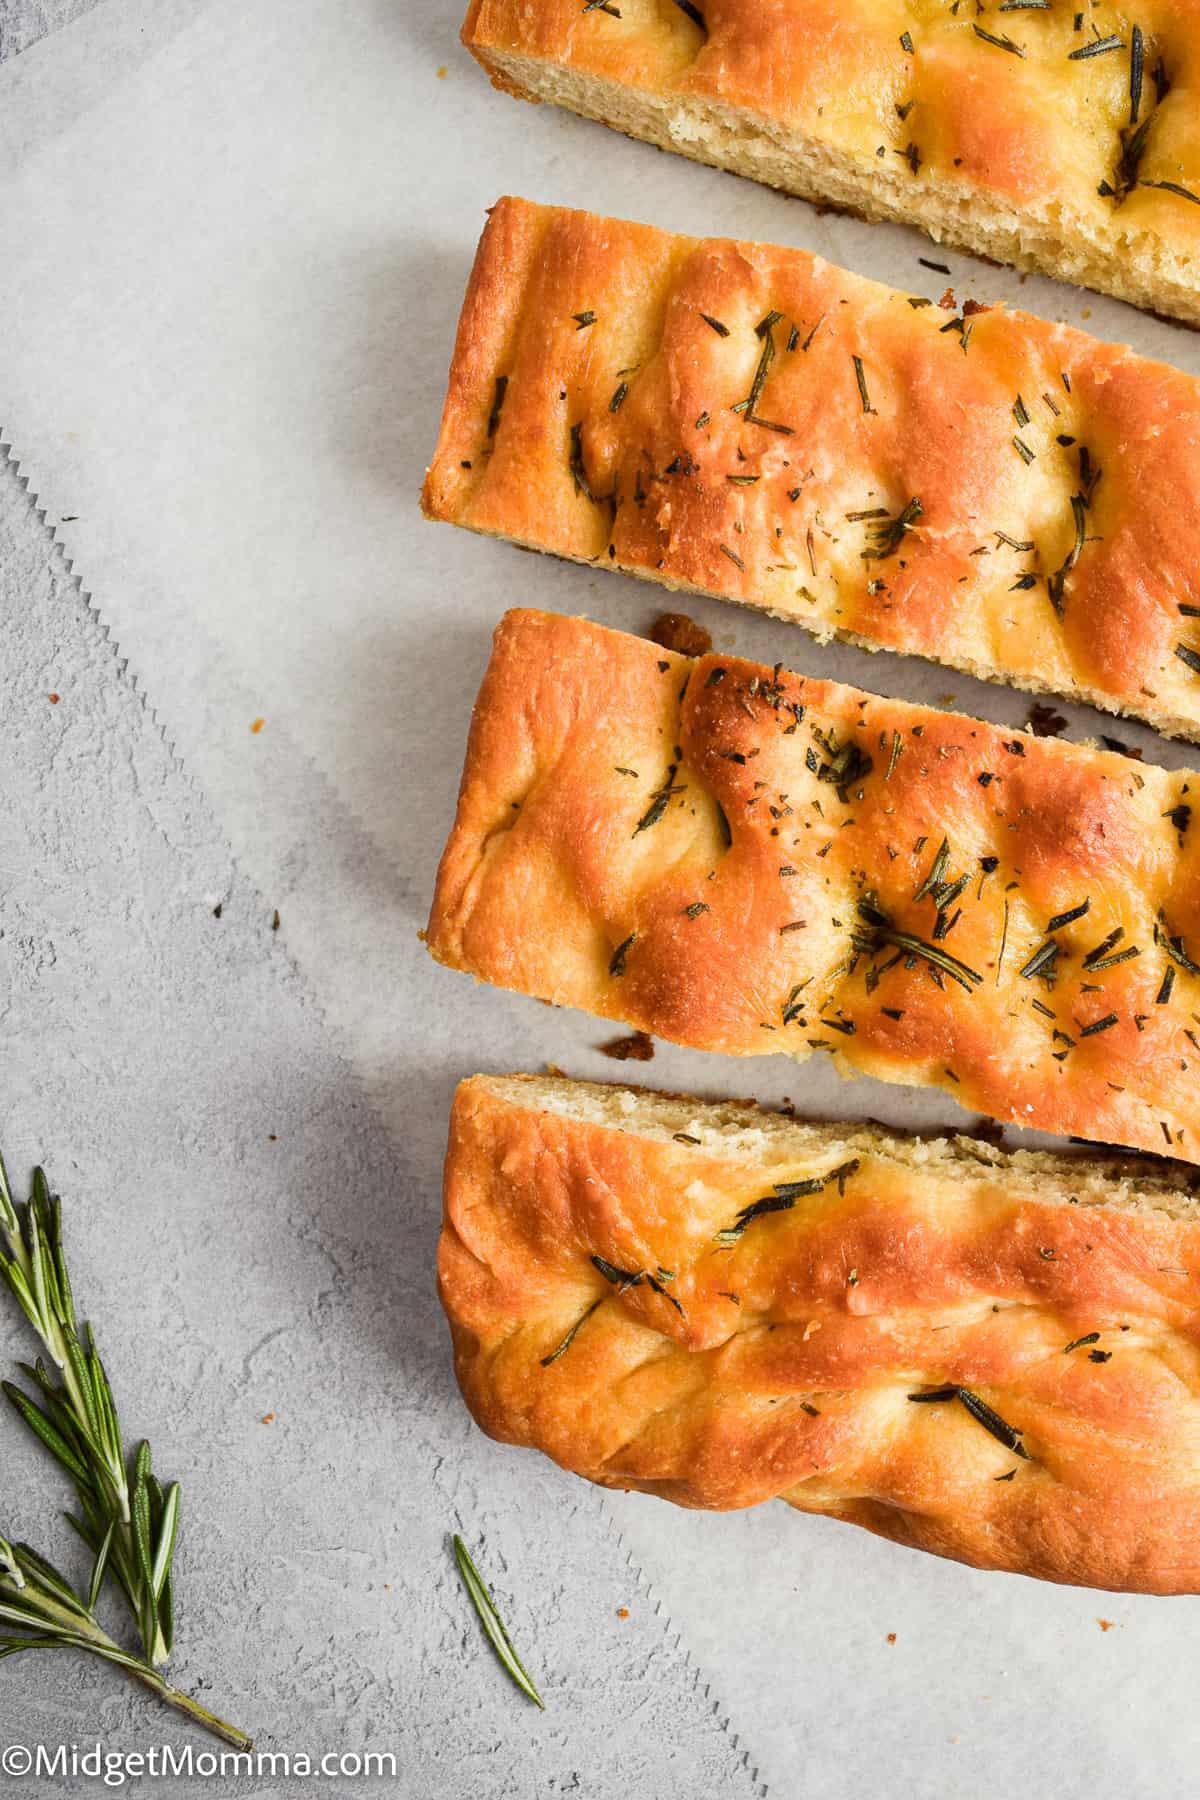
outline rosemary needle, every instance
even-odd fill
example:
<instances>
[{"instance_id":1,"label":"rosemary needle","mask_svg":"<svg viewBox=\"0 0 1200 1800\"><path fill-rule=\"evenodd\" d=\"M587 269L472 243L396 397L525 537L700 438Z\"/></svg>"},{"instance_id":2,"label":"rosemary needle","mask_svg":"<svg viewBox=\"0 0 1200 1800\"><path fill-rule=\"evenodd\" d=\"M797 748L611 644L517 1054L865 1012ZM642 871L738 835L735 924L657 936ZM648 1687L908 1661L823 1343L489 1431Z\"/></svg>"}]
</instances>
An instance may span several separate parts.
<instances>
[{"instance_id":1,"label":"rosemary needle","mask_svg":"<svg viewBox=\"0 0 1200 1800\"><path fill-rule=\"evenodd\" d=\"M112 1391L89 1325L79 1327L63 1246L60 1204L40 1168L34 1171L31 1199L17 1208L0 1158L0 1284L10 1289L50 1361L18 1365L36 1394L36 1400L10 1381L0 1385L12 1408L70 1478L82 1516L63 1515L93 1554L93 1564L86 1599L76 1592L52 1564L28 1546L0 1537L0 1659L34 1649L79 1649L118 1666L193 1721L244 1752L252 1740L166 1681L159 1668L170 1656L174 1625L171 1567L178 1523L180 1492L177 1482L162 1486L152 1470L150 1447L144 1440L127 1456ZM141 1639L141 1653L127 1651L103 1629L95 1612L107 1579L122 1595Z\"/></svg>"},{"instance_id":2,"label":"rosemary needle","mask_svg":"<svg viewBox=\"0 0 1200 1800\"><path fill-rule=\"evenodd\" d=\"M487 1636L499 1660L517 1687L544 1712L545 1706L539 1693L519 1659L491 1596L460 1536L456 1534L452 1538L455 1557L461 1577Z\"/></svg>"}]
</instances>

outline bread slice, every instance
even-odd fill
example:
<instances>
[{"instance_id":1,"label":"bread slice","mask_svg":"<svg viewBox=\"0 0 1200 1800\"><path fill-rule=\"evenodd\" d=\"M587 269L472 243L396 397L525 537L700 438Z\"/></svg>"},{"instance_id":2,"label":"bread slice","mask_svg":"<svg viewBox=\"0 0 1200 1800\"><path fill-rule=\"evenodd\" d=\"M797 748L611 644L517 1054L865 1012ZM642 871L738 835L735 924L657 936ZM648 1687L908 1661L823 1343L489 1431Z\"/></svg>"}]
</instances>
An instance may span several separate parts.
<instances>
[{"instance_id":1,"label":"bread slice","mask_svg":"<svg viewBox=\"0 0 1200 1800\"><path fill-rule=\"evenodd\" d=\"M460 1085L452 1112L438 1268L460 1385L476 1421L495 1439L540 1449L564 1467L608 1487L644 1490L688 1507L730 1509L780 1497L803 1511L831 1514L903 1543L976 1565L1094 1587L1175 1594L1200 1589L1200 1465L1195 1450L1200 1371L1194 1324L1200 1302L1200 1211L1187 1185L1149 1166L997 1151L965 1138L919 1143L865 1127L811 1126L753 1108L552 1079L478 1076Z\"/></svg>"},{"instance_id":2,"label":"bread slice","mask_svg":"<svg viewBox=\"0 0 1200 1800\"><path fill-rule=\"evenodd\" d=\"M1113 5L991 8L884 3L873 0L685 0L471 0L462 36L498 87L531 100L549 100L668 150L864 216L918 225L934 238L977 254L1099 289L1140 306L1200 323L1200 119L1194 94L1200 23L1194 8L1166 0L1143 0L1133 19Z\"/></svg>"},{"instance_id":3,"label":"bread slice","mask_svg":"<svg viewBox=\"0 0 1200 1800\"><path fill-rule=\"evenodd\" d=\"M1200 738L1200 381L1069 329L1000 310L951 315L791 249L674 236L652 228L508 199L495 207L479 248L459 327L441 433L422 497L427 515L535 548L756 606L813 632L932 658L975 674L1129 713L1179 737Z\"/></svg>"},{"instance_id":4,"label":"bread slice","mask_svg":"<svg viewBox=\"0 0 1200 1800\"><path fill-rule=\"evenodd\" d=\"M1197 776L908 704L728 656L688 658L582 620L518 610L503 619L474 713L456 821L439 870L427 940L436 959L499 985L601 1015L680 1043L737 1055L828 1052L844 1072L945 1089L965 1105L1023 1125L1200 1160L1200 819L1192 822Z\"/></svg>"}]
</instances>

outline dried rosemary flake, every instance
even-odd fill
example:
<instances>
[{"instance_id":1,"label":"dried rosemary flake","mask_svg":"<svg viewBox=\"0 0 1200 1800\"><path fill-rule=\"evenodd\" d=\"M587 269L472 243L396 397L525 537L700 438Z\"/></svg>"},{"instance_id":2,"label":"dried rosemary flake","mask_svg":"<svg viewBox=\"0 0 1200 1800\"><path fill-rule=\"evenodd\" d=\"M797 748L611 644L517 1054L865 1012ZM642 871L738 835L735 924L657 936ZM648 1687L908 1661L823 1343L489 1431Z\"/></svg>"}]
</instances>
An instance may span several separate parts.
<instances>
[{"instance_id":1,"label":"dried rosemary flake","mask_svg":"<svg viewBox=\"0 0 1200 1800\"><path fill-rule=\"evenodd\" d=\"M920 1393L908 1394L908 1401L932 1403L958 1400L979 1424L1013 1453L1026 1460L1032 1460L1029 1452L1021 1442L1023 1432L1006 1421L973 1391L959 1385L951 1385Z\"/></svg>"},{"instance_id":2,"label":"dried rosemary flake","mask_svg":"<svg viewBox=\"0 0 1200 1800\"><path fill-rule=\"evenodd\" d=\"M852 358L863 414L868 415L876 413L876 409L871 405L862 358L855 353Z\"/></svg>"},{"instance_id":3,"label":"dried rosemary flake","mask_svg":"<svg viewBox=\"0 0 1200 1800\"><path fill-rule=\"evenodd\" d=\"M649 805L639 820L632 835L636 836L657 824L666 812L670 800L675 794L685 791L683 787L674 785L674 779L678 765L673 763L667 769L663 784L653 795Z\"/></svg>"},{"instance_id":4,"label":"dried rosemary flake","mask_svg":"<svg viewBox=\"0 0 1200 1800\"><path fill-rule=\"evenodd\" d=\"M1136 25L1132 28L1130 54L1130 126L1137 126L1139 117L1143 84L1144 64L1144 38L1141 28Z\"/></svg>"},{"instance_id":5,"label":"dried rosemary flake","mask_svg":"<svg viewBox=\"0 0 1200 1800\"><path fill-rule=\"evenodd\" d=\"M927 876L914 893L913 900L918 902L943 882L949 862L950 854L948 839L943 838Z\"/></svg>"},{"instance_id":6,"label":"dried rosemary flake","mask_svg":"<svg viewBox=\"0 0 1200 1800\"><path fill-rule=\"evenodd\" d=\"M676 1296L672 1295L662 1283L674 1278L674 1272L665 1271L660 1269L658 1278L646 1271L646 1282L653 1292L664 1298L674 1307L681 1317L685 1316L683 1306Z\"/></svg>"},{"instance_id":7,"label":"dried rosemary flake","mask_svg":"<svg viewBox=\"0 0 1200 1800\"><path fill-rule=\"evenodd\" d=\"M990 33L978 24L974 22L973 29L975 35L990 45L1024 58L1026 54L1026 50L1007 35L1000 36Z\"/></svg>"},{"instance_id":8,"label":"dried rosemary flake","mask_svg":"<svg viewBox=\"0 0 1200 1800\"><path fill-rule=\"evenodd\" d=\"M839 1194L844 1196L846 1182L860 1167L860 1159L854 1158L821 1175L790 1182L775 1184L772 1193L740 1210L733 1225L717 1233L715 1242L726 1244L735 1243L754 1219L772 1213L791 1210L799 1199L815 1195L832 1183L836 1182Z\"/></svg>"},{"instance_id":9,"label":"dried rosemary flake","mask_svg":"<svg viewBox=\"0 0 1200 1800\"><path fill-rule=\"evenodd\" d=\"M1143 187L1153 188L1167 191L1196 205L1200 205L1200 195L1177 183L1166 180L1144 181L1138 184Z\"/></svg>"},{"instance_id":10,"label":"dried rosemary flake","mask_svg":"<svg viewBox=\"0 0 1200 1800\"><path fill-rule=\"evenodd\" d=\"M635 931L619 944L614 952L609 964L609 976L618 977L625 973L627 953L634 943L638 935Z\"/></svg>"},{"instance_id":11,"label":"dried rosemary flake","mask_svg":"<svg viewBox=\"0 0 1200 1800\"><path fill-rule=\"evenodd\" d=\"M593 1254L590 1258L591 1263L608 1282L622 1290L640 1285L644 1277L644 1272L639 1270L624 1270L609 1262L599 1255Z\"/></svg>"},{"instance_id":12,"label":"dried rosemary flake","mask_svg":"<svg viewBox=\"0 0 1200 1800\"><path fill-rule=\"evenodd\" d=\"M1062 618L1064 611L1066 578L1076 566L1086 540L1086 501L1083 495L1077 493L1070 496L1075 535L1074 542L1064 561L1049 579L1047 585L1050 599L1057 615Z\"/></svg>"},{"instance_id":13,"label":"dried rosemary flake","mask_svg":"<svg viewBox=\"0 0 1200 1800\"><path fill-rule=\"evenodd\" d=\"M1116 33L1104 38L1098 38L1068 53L1068 60L1077 61L1085 60L1100 55L1124 49L1123 41Z\"/></svg>"},{"instance_id":14,"label":"dried rosemary flake","mask_svg":"<svg viewBox=\"0 0 1200 1800\"><path fill-rule=\"evenodd\" d=\"M493 402L486 429L486 435L489 440L494 436L499 423L508 384L508 377L503 376L496 377Z\"/></svg>"},{"instance_id":15,"label":"dried rosemary flake","mask_svg":"<svg viewBox=\"0 0 1200 1800\"><path fill-rule=\"evenodd\" d=\"M1191 975L1200 975L1200 968L1189 955L1181 936L1171 936L1163 915L1160 911L1154 927L1154 940L1156 945L1165 949L1168 957L1172 963Z\"/></svg>"},{"instance_id":16,"label":"dried rosemary flake","mask_svg":"<svg viewBox=\"0 0 1200 1800\"><path fill-rule=\"evenodd\" d=\"M1045 927L1048 935L1085 916L1090 911L1090 896L1076 906L1054 916Z\"/></svg>"},{"instance_id":17,"label":"dried rosemary flake","mask_svg":"<svg viewBox=\"0 0 1200 1800\"><path fill-rule=\"evenodd\" d=\"M1140 956L1140 949L1135 946L1130 946L1117 953L1097 960L1085 959L1083 967L1091 973L1103 971Z\"/></svg>"},{"instance_id":18,"label":"dried rosemary flake","mask_svg":"<svg viewBox=\"0 0 1200 1800\"><path fill-rule=\"evenodd\" d=\"M1028 980L1032 980L1040 976L1053 980L1056 961L1061 952L1061 946L1052 939L1041 945L1019 972L1019 977Z\"/></svg>"},{"instance_id":19,"label":"dried rosemary flake","mask_svg":"<svg viewBox=\"0 0 1200 1800\"><path fill-rule=\"evenodd\" d=\"M886 560L898 550L905 536L923 514L923 507L919 497L913 496L906 504L900 513L892 517L884 511L878 518L874 511L869 515L863 515L870 519L869 530L871 541L861 553L861 559L865 561Z\"/></svg>"},{"instance_id":20,"label":"dried rosemary flake","mask_svg":"<svg viewBox=\"0 0 1200 1800\"><path fill-rule=\"evenodd\" d=\"M603 1295L594 1301L571 1327L556 1347L547 1355L540 1359L542 1367L548 1367L557 1360L568 1350L582 1326L597 1308L602 1304Z\"/></svg>"},{"instance_id":21,"label":"dried rosemary flake","mask_svg":"<svg viewBox=\"0 0 1200 1800\"><path fill-rule=\"evenodd\" d=\"M578 422L570 428L570 454L569 465L576 494L581 494L594 503L599 503L598 497L592 490L588 480L583 458L582 435L582 423Z\"/></svg>"}]
</instances>

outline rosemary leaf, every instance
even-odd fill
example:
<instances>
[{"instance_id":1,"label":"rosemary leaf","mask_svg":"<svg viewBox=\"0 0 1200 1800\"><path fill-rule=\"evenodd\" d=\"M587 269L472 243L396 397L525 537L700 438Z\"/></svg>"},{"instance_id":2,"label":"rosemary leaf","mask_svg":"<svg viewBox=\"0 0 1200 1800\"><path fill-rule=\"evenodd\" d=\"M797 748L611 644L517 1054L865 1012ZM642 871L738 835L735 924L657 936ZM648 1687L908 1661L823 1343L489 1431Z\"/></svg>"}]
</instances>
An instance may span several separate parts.
<instances>
[{"instance_id":1,"label":"rosemary leaf","mask_svg":"<svg viewBox=\"0 0 1200 1800\"><path fill-rule=\"evenodd\" d=\"M1013 1453L1026 1460L1031 1460L1030 1453L1021 1442L1023 1434L1020 1428L1011 1426L980 1397L971 1390L958 1385L948 1385L906 1396L910 1402L927 1403L940 1403L956 1400L994 1437Z\"/></svg>"},{"instance_id":2,"label":"rosemary leaf","mask_svg":"<svg viewBox=\"0 0 1200 1800\"><path fill-rule=\"evenodd\" d=\"M1200 205L1200 194L1194 192L1180 184L1169 180L1144 181L1139 184L1144 187L1155 188L1169 192L1194 204Z\"/></svg>"},{"instance_id":3,"label":"rosemary leaf","mask_svg":"<svg viewBox=\"0 0 1200 1800\"><path fill-rule=\"evenodd\" d=\"M540 1359L541 1367L548 1367L556 1361L569 1349L581 1327L602 1302L603 1295L590 1305L571 1327L553 1350Z\"/></svg>"},{"instance_id":4,"label":"rosemary leaf","mask_svg":"<svg viewBox=\"0 0 1200 1800\"><path fill-rule=\"evenodd\" d=\"M990 45L1024 58L1026 54L1025 49L1019 45L1006 35L1001 36L990 33L975 22L973 29L975 35Z\"/></svg>"},{"instance_id":5,"label":"rosemary leaf","mask_svg":"<svg viewBox=\"0 0 1200 1800\"><path fill-rule=\"evenodd\" d=\"M453 1540L454 1555L461 1577L487 1637L501 1664L522 1693L544 1711L544 1702L517 1655L507 1630L496 1608L493 1600L460 1536L454 1533Z\"/></svg>"},{"instance_id":6,"label":"rosemary leaf","mask_svg":"<svg viewBox=\"0 0 1200 1800\"><path fill-rule=\"evenodd\" d=\"M857 1157L819 1175L795 1181L776 1184L771 1194L748 1205L740 1210L733 1224L717 1233L715 1241L724 1245L735 1243L753 1220L764 1215L793 1209L800 1198L816 1195L831 1183L836 1183L840 1195L844 1195L846 1182L858 1169L861 1163Z\"/></svg>"},{"instance_id":7,"label":"rosemary leaf","mask_svg":"<svg viewBox=\"0 0 1200 1800\"><path fill-rule=\"evenodd\" d=\"M1068 60L1079 61L1123 49L1124 45L1122 40L1116 33L1104 38L1098 38L1068 53Z\"/></svg>"}]
</instances>

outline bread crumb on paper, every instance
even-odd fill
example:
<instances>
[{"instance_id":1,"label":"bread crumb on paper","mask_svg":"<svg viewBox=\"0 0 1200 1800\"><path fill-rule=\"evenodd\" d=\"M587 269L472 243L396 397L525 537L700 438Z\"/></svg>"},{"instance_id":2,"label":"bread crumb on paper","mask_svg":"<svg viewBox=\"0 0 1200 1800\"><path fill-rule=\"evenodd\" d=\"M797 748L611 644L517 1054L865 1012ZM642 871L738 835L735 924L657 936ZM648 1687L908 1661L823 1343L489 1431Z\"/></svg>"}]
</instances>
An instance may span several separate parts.
<instances>
[{"instance_id":1,"label":"bread crumb on paper","mask_svg":"<svg viewBox=\"0 0 1200 1800\"><path fill-rule=\"evenodd\" d=\"M601 1054L618 1061L632 1060L646 1062L654 1058L654 1045L651 1036L643 1031L638 1031L630 1035L616 1038L596 1046Z\"/></svg>"}]
</instances>

